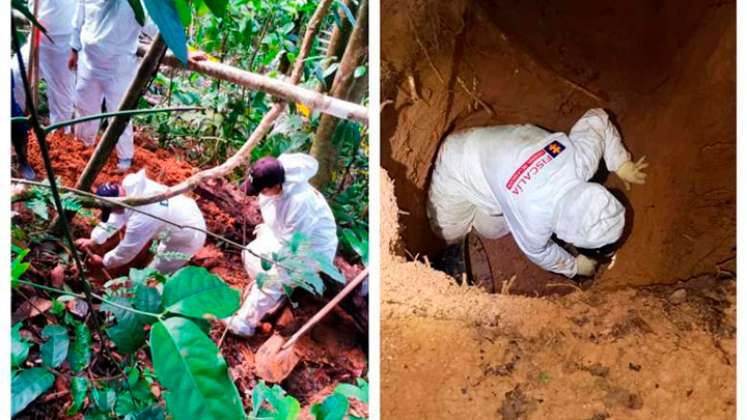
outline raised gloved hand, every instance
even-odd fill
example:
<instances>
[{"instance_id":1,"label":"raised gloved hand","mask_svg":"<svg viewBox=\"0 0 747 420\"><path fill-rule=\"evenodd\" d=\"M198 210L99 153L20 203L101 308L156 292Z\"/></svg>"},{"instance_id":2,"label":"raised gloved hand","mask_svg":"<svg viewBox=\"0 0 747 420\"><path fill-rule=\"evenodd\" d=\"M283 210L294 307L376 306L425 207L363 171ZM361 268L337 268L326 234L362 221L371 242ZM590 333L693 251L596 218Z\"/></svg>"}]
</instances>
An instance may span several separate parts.
<instances>
[{"instance_id":1,"label":"raised gloved hand","mask_svg":"<svg viewBox=\"0 0 747 420\"><path fill-rule=\"evenodd\" d=\"M650 165L645 162L645 156L636 162L630 161L624 162L618 169L616 173L623 181L627 190L630 190L630 184L644 184L646 179L647 174L642 171Z\"/></svg>"},{"instance_id":2,"label":"raised gloved hand","mask_svg":"<svg viewBox=\"0 0 747 420\"><path fill-rule=\"evenodd\" d=\"M590 276L594 275L597 264L598 264L596 260L591 259L583 255L579 254L576 258L577 270L577 275L586 276Z\"/></svg>"}]
</instances>

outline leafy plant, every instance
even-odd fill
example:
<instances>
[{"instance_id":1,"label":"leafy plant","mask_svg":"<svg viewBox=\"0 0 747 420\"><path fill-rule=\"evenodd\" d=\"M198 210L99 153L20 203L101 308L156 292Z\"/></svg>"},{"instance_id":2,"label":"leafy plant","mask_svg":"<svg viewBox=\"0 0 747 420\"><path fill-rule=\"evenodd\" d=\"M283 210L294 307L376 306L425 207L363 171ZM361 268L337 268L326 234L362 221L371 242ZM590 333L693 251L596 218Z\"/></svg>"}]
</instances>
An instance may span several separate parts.
<instances>
[{"instance_id":1,"label":"leafy plant","mask_svg":"<svg viewBox=\"0 0 747 420\"><path fill-rule=\"evenodd\" d=\"M259 273L256 280L259 288L281 286L288 296L295 287L299 287L313 294L321 295L324 291L324 283L319 272L325 273L335 281L344 284L346 279L335 266L330 262L326 256L312 250L309 238L299 232L295 232L291 238L279 252L272 254L272 261L262 260L262 267L265 271Z\"/></svg>"},{"instance_id":2,"label":"leafy plant","mask_svg":"<svg viewBox=\"0 0 747 420\"><path fill-rule=\"evenodd\" d=\"M297 418L300 412L300 404L295 398L289 395L279 385L267 386L264 381L260 381L255 387L252 392L252 409L251 418L258 419L287 420L293 420Z\"/></svg>"}]
</instances>

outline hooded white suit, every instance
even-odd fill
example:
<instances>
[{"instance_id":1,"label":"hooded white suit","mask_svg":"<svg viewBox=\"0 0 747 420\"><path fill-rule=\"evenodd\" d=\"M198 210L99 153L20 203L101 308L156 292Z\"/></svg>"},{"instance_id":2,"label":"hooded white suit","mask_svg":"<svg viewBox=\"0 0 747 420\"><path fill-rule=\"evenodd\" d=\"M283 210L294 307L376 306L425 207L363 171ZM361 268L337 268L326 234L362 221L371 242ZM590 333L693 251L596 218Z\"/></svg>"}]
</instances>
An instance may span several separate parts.
<instances>
[{"instance_id":1,"label":"hooded white suit","mask_svg":"<svg viewBox=\"0 0 747 420\"><path fill-rule=\"evenodd\" d=\"M615 171L631 157L622 144L619 133L602 109L590 109L574 126L569 134L551 133L532 125L511 125L471 129L450 135L441 146L433 174L429 195L427 211L433 230L450 243L460 240L474 227L482 236L495 239L510 232L518 245L531 261L547 270L573 277L577 272L576 259L551 239L553 232L558 238L583 248L596 248L619 240L624 226L624 207L601 185L587 182L595 173L602 157L610 171Z\"/></svg>"},{"instance_id":2,"label":"hooded white suit","mask_svg":"<svg viewBox=\"0 0 747 420\"><path fill-rule=\"evenodd\" d=\"M334 217L323 195L307 182L318 172L318 162L311 156L304 154L284 154L278 157L285 171L285 181L280 195L273 197L259 195L259 202L264 223L255 228L256 238L247 247L256 253L271 259L272 252L278 252L292 237L298 231L309 239L311 250L325 256L331 264L335 255L338 242ZM287 284L287 274L273 266L267 273L271 276L276 276L280 281L272 282L264 286L262 290L254 283L246 300L235 317L230 321L231 329L241 334L250 335L266 313L280 300L284 292L282 285ZM242 255L245 268L250 277L256 278L257 273L262 272L261 260L245 250Z\"/></svg>"},{"instance_id":3,"label":"hooded white suit","mask_svg":"<svg viewBox=\"0 0 747 420\"><path fill-rule=\"evenodd\" d=\"M67 64L70 51L70 40L73 29L73 15L77 6L75 0L40 0L37 19L47 32L47 36L40 33L39 44L39 75L47 82L47 94L51 124L71 119L73 115L75 73L67 68ZM12 68L16 82L15 86L14 95L18 104L24 108L26 100L17 57L12 58ZM21 51L25 67L28 71L30 42L22 47ZM30 11L35 8L32 0L29 6Z\"/></svg>"},{"instance_id":4,"label":"hooded white suit","mask_svg":"<svg viewBox=\"0 0 747 420\"><path fill-rule=\"evenodd\" d=\"M104 266L108 268L119 267L133 260L152 238L162 240L150 266L162 273L169 274L186 264L189 258L203 247L206 237L206 233L186 228L180 229L144 214L125 209L122 213L111 213L107 222L101 223L92 231L91 238L98 244L102 244L122 228L126 226L126 232L123 240L112 250L103 257ZM205 222L201 211L194 200L183 195L179 195L158 203L137 207L143 211L183 226L190 226L205 230ZM128 197L163 192L168 187L150 180L146 176L144 169L137 173L126 176L123 181L123 186ZM163 252L176 252L187 255L188 259L171 257Z\"/></svg>"},{"instance_id":5,"label":"hooded white suit","mask_svg":"<svg viewBox=\"0 0 747 420\"><path fill-rule=\"evenodd\" d=\"M126 0L79 0L73 22L73 33L71 38L70 47L79 52L78 69L76 90L77 96L75 107L79 117L99 113L105 99L108 111L116 111L124 94L136 71L137 65L136 55L138 36L142 31L153 37L157 32L157 28L150 21L142 28L136 20L133 10ZM120 160L131 160L134 152L132 123L130 122L117 143L116 151ZM96 140L96 134L100 121L96 120L75 125L75 133L87 145L92 146Z\"/></svg>"}]
</instances>

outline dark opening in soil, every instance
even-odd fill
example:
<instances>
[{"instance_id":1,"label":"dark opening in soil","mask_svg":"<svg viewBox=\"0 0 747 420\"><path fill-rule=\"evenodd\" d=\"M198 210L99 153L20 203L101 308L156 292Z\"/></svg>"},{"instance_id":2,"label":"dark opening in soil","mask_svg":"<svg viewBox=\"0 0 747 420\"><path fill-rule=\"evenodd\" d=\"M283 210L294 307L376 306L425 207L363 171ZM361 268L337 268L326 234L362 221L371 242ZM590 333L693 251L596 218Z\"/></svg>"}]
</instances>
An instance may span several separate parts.
<instances>
[{"instance_id":1,"label":"dark opening in soil","mask_svg":"<svg viewBox=\"0 0 747 420\"><path fill-rule=\"evenodd\" d=\"M683 8L681 1L636 1L615 3L575 0L560 3L541 1L444 1L426 0L391 4L402 12L390 15L382 36L382 165L394 180L400 209L403 240L409 254L434 256L445 246L430 230L424 211L432 164L443 137L456 130L485 125L532 123L556 131L567 131L588 108L603 107L614 117L625 144L636 158L646 155L651 164L648 183L626 192L616 176L605 177L605 185L624 199L635 218L624 246L617 252L615 266L602 270L593 286L611 288L675 282L735 268L736 218L735 2L696 1ZM516 275L512 291L528 294L570 291L563 277L547 273L527 260L509 236L496 241L483 241L495 290Z\"/></svg>"}]
</instances>

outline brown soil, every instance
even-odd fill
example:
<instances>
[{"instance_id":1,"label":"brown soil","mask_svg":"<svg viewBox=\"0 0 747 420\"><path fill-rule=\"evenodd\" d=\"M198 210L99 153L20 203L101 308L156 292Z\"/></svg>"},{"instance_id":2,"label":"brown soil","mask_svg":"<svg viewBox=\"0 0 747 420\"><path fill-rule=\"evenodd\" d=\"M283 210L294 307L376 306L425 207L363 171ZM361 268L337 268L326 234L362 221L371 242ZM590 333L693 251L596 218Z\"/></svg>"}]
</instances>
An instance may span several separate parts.
<instances>
[{"instance_id":1,"label":"brown soil","mask_svg":"<svg viewBox=\"0 0 747 420\"><path fill-rule=\"evenodd\" d=\"M301 356L301 362L281 385L289 393L299 399L303 407L302 418L310 418L309 408L312 403L321 402L341 382L354 383L357 377L367 377L366 335L352 319L356 314L339 309L324 320L298 343L297 348ZM254 374L254 354L268 337L276 330L286 337L295 332L325 304L335 292L334 287L330 287L324 300L299 291L294 292L293 300L299 304L296 308L287 305L264 324L264 332L248 341L228 334L222 346L222 351L247 409L251 408L251 391L259 379ZM254 225L261 222L261 216L255 200L236 199L236 188L219 179L200 186L191 194L197 201L205 217L208 230L245 242L250 241ZM138 133L136 137L136 152L131 172L146 168L149 177L167 185L172 185L186 178L197 170L179 154L157 148L146 134ZM253 281L247 275L243 267L239 251L231 246L223 248L214 240L209 237L207 245L193 257L191 263L205 267L235 288L242 290ZM56 133L49 137L50 154L56 174L65 186L73 186L92 152L72 137ZM54 251L55 244L46 243L32 249L29 259L32 263L31 276L43 284L60 261ZM94 184L120 180L123 176L116 173L116 157L112 156ZM32 137L29 142L29 160L38 174L43 174L43 165L36 140ZM349 282L362 268L338 256L335 263ZM26 412L63 412L68 399L58 399L51 408L48 404L32 405ZM95 221L77 217L74 225L77 235L88 235ZM14 204L19 220L30 221L33 217L21 202ZM215 327L211 334L217 342L223 333L223 327ZM368 407L356 405L356 413L365 414ZM44 325L44 317L37 317L38 330ZM103 285L103 279L93 279L96 284ZM72 271L68 268L66 274L70 281ZM237 208L218 207L230 204ZM147 264L147 257L139 263ZM14 301L14 309L21 303ZM283 313L286 321L280 321Z\"/></svg>"},{"instance_id":2,"label":"brown soil","mask_svg":"<svg viewBox=\"0 0 747 420\"><path fill-rule=\"evenodd\" d=\"M596 2L589 0L573 0L565 2L490 0L474 1L384 0L381 9L386 28L382 33L382 120L382 164L396 181L398 203L403 212L403 242L411 254L432 254L443 246L430 231L425 217L424 206L432 163L441 141L451 131L477 126L531 122L551 130L566 131L589 108L602 107L610 111L622 133L624 142L636 158L645 155L651 163L648 183L626 192L617 178L603 173L598 178L622 198L628 208L630 234L617 256L614 268L603 272L595 281L594 288L671 283L717 272L734 272L736 248L736 152L736 42L735 1L691 1L685 9L679 1ZM548 292L546 284L565 281L526 262L510 237L485 244L498 282L516 274L519 282L530 280L541 293Z\"/></svg>"},{"instance_id":3,"label":"brown soil","mask_svg":"<svg viewBox=\"0 0 747 420\"><path fill-rule=\"evenodd\" d=\"M495 419L607 419L679 419L683 418L720 419L736 417L736 281L705 277L685 283L641 289L592 290L559 297L531 298L513 295L489 294L476 287L457 286L453 279L419 261L407 261L393 251L399 241L398 207L394 195L395 184L386 175L382 176L382 214L381 398L383 419Z\"/></svg>"}]
</instances>

